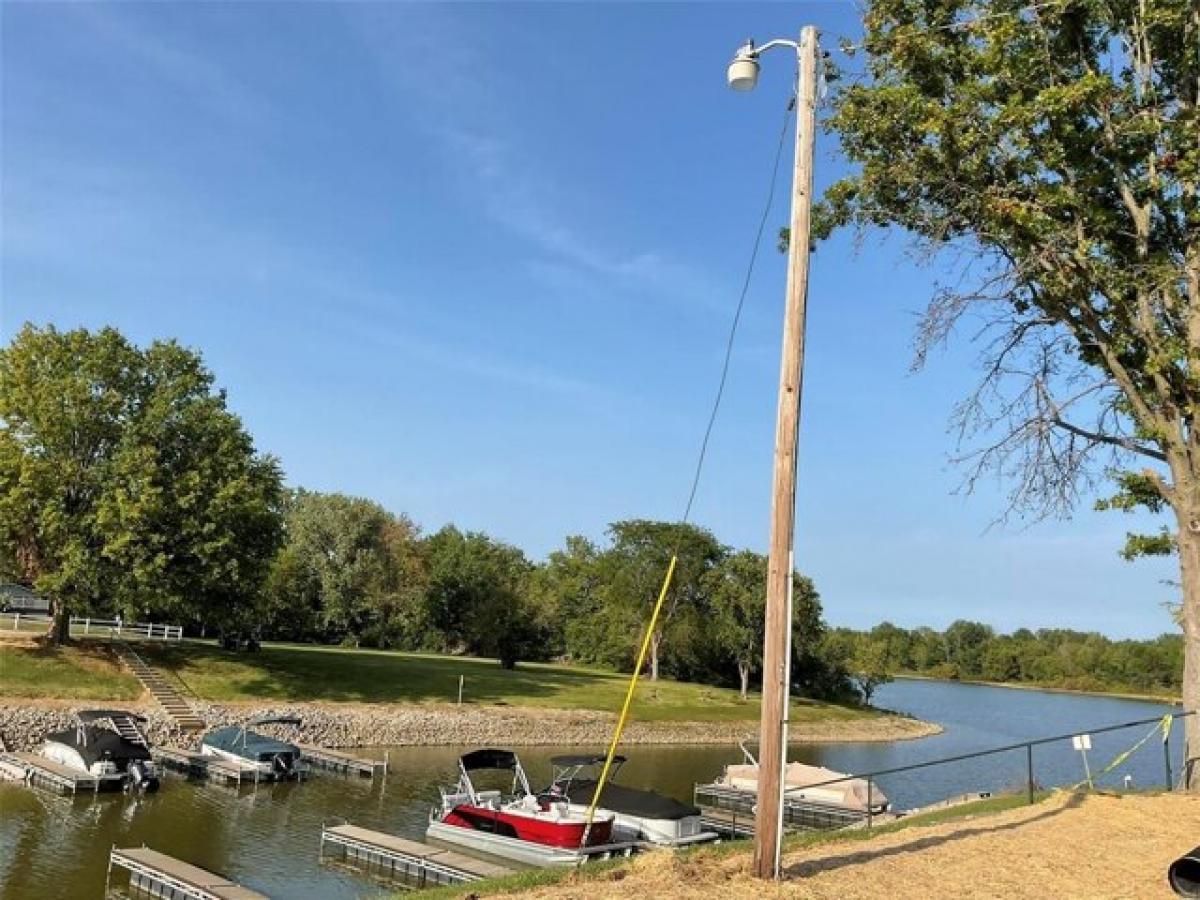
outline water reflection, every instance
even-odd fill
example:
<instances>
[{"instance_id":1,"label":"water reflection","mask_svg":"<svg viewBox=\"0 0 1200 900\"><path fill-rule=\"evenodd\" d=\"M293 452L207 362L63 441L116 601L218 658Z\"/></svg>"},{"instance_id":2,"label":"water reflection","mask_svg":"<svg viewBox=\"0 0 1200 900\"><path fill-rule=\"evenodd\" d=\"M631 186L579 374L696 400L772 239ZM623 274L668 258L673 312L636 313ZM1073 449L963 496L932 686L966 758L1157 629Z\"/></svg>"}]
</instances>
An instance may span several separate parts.
<instances>
[{"instance_id":1,"label":"water reflection","mask_svg":"<svg viewBox=\"0 0 1200 900\"><path fill-rule=\"evenodd\" d=\"M64 798L0 782L0 895L7 900L97 897L104 883L109 847L146 845L231 877L270 896L315 900L341 900L378 896L378 885L355 874L318 863L321 823L339 819L409 837L421 837L439 785L454 779L456 758L464 748L390 748L393 773L378 781L317 774L307 782L264 785L236 790L170 776L156 795ZM924 740L886 744L849 744L794 747L791 758L850 772L866 772L1104 724L1163 714L1168 706L1133 701L908 680L880 688L878 703L942 724L946 733ZM883 788L898 807L912 807L966 791L999 790L1025 783L1024 751L881 778ZM695 782L709 780L741 755L736 747L632 747L621 780L634 787L651 787L686 800ZM1079 755L1065 742L1035 750L1036 775L1041 784L1064 784L1084 777ZM1159 786L1163 777L1162 744L1154 737L1123 767L1103 780L1117 786L1128 772L1139 786ZM1148 727L1093 737L1092 766L1097 770L1148 731ZM519 752L533 782L540 786L551 777L550 757L569 748L527 748ZM1177 725L1172 741L1177 765L1183 741ZM384 747L363 752L382 758Z\"/></svg>"}]
</instances>

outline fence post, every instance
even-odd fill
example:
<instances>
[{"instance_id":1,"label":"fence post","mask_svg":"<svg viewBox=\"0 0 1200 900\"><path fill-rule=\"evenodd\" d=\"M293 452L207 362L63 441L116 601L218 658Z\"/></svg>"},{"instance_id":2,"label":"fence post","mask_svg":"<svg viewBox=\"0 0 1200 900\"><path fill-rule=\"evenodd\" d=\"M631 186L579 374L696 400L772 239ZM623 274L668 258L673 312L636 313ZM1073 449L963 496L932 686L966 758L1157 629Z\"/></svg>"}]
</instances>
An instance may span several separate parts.
<instances>
[{"instance_id":1,"label":"fence post","mask_svg":"<svg viewBox=\"0 0 1200 900\"><path fill-rule=\"evenodd\" d=\"M1027 781L1028 801L1029 805L1034 803L1034 786L1033 767L1032 744L1026 744L1027 758Z\"/></svg>"},{"instance_id":2,"label":"fence post","mask_svg":"<svg viewBox=\"0 0 1200 900\"><path fill-rule=\"evenodd\" d=\"M1172 790L1172 777L1169 740L1170 734L1169 730L1164 733L1163 741L1164 757L1165 781L1165 787L1168 792Z\"/></svg>"},{"instance_id":3,"label":"fence post","mask_svg":"<svg viewBox=\"0 0 1200 900\"><path fill-rule=\"evenodd\" d=\"M14 614L14 620L13 631L19 631L20 613L18 612Z\"/></svg>"},{"instance_id":4,"label":"fence post","mask_svg":"<svg viewBox=\"0 0 1200 900\"><path fill-rule=\"evenodd\" d=\"M873 779L868 776L867 783L867 828L870 829L872 825L873 816L872 812L873 796Z\"/></svg>"},{"instance_id":5,"label":"fence post","mask_svg":"<svg viewBox=\"0 0 1200 900\"><path fill-rule=\"evenodd\" d=\"M85 629L84 633L86 635L90 633L90 616L85 618Z\"/></svg>"}]
</instances>

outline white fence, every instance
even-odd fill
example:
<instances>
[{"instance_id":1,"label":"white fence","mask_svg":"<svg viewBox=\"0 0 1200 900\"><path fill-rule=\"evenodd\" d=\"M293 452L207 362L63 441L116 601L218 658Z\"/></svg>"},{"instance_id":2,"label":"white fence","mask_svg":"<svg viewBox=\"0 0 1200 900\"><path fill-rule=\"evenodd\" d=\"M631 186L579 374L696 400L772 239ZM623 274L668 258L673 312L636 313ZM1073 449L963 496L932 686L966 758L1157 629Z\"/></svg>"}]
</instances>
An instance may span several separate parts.
<instances>
[{"instance_id":1,"label":"white fence","mask_svg":"<svg viewBox=\"0 0 1200 900\"><path fill-rule=\"evenodd\" d=\"M119 620L87 617L70 617L70 629L72 634L130 638L142 638L167 641L179 641L182 637L182 626L153 623L123 622ZM53 619L46 615L14 612L0 614L0 631L12 631L41 632L50 630Z\"/></svg>"}]
</instances>

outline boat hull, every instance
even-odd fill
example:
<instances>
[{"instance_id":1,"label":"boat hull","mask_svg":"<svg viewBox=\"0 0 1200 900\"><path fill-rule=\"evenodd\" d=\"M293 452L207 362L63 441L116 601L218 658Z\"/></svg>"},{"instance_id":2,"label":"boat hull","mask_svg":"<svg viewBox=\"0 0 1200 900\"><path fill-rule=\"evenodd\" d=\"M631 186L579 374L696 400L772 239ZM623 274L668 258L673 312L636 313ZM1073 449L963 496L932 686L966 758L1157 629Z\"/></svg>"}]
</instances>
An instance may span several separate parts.
<instances>
[{"instance_id":1,"label":"boat hull","mask_svg":"<svg viewBox=\"0 0 1200 900\"><path fill-rule=\"evenodd\" d=\"M591 859L605 859L631 855L635 848L631 843L589 846L586 851L538 844L505 835L475 830L434 820L430 823L426 832L427 838L441 843L539 868L575 866Z\"/></svg>"},{"instance_id":2,"label":"boat hull","mask_svg":"<svg viewBox=\"0 0 1200 900\"><path fill-rule=\"evenodd\" d=\"M547 846L574 850L582 846L586 833L589 845L606 844L611 840L613 824L611 820L595 820L589 833L586 819L580 816L568 821L554 820L512 813L499 809L460 804L448 811L441 821L446 825L468 831L475 831L512 838Z\"/></svg>"},{"instance_id":3,"label":"boat hull","mask_svg":"<svg viewBox=\"0 0 1200 900\"><path fill-rule=\"evenodd\" d=\"M208 744L202 744L200 750L202 755L237 763L244 764L249 763L255 766L259 773L259 777L265 780L300 780L305 776L306 768L302 761L297 760L292 763L292 768L286 772L279 771L272 761L251 760L245 757Z\"/></svg>"}]
</instances>

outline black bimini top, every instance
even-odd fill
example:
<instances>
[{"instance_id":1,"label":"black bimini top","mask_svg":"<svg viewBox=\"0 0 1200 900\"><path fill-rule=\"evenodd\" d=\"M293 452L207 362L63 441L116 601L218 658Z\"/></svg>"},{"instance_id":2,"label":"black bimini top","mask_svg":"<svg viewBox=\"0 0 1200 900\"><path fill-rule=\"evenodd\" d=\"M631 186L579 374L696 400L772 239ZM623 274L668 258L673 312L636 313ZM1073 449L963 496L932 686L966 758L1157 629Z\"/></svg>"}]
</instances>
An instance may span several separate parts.
<instances>
[{"instance_id":1,"label":"black bimini top","mask_svg":"<svg viewBox=\"0 0 1200 900\"><path fill-rule=\"evenodd\" d=\"M553 757L550 761L552 765L562 768L581 766L600 765L604 763L607 755L601 754L567 754ZM622 764L628 760L624 755L616 755L613 759L613 764Z\"/></svg>"},{"instance_id":2,"label":"black bimini top","mask_svg":"<svg viewBox=\"0 0 1200 900\"><path fill-rule=\"evenodd\" d=\"M621 814L626 814L652 819L675 820L700 815L700 809L655 792L630 788L609 782L605 784L598 803L599 807ZM566 789L567 796L572 804L590 805L598 782L591 780L572 780Z\"/></svg>"},{"instance_id":3,"label":"black bimini top","mask_svg":"<svg viewBox=\"0 0 1200 900\"><path fill-rule=\"evenodd\" d=\"M98 709L96 710L84 710L76 713L76 717L80 722L89 723L97 721L127 719L142 723L148 721L145 717L126 710L114 710Z\"/></svg>"},{"instance_id":4,"label":"black bimini top","mask_svg":"<svg viewBox=\"0 0 1200 900\"><path fill-rule=\"evenodd\" d=\"M465 754L459 759L463 768L468 771L488 769L501 769L512 770L516 768L518 762L516 754L511 751L492 748L485 748Z\"/></svg>"},{"instance_id":5,"label":"black bimini top","mask_svg":"<svg viewBox=\"0 0 1200 900\"><path fill-rule=\"evenodd\" d=\"M105 760L118 761L150 760L151 756L147 748L129 741L110 729L87 725L80 728L74 728L46 735L45 741L67 745L76 750L89 768L97 762ZM82 730L85 741L81 743L78 739Z\"/></svg>"}]
</instances>

